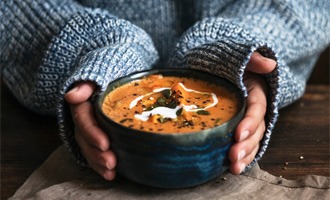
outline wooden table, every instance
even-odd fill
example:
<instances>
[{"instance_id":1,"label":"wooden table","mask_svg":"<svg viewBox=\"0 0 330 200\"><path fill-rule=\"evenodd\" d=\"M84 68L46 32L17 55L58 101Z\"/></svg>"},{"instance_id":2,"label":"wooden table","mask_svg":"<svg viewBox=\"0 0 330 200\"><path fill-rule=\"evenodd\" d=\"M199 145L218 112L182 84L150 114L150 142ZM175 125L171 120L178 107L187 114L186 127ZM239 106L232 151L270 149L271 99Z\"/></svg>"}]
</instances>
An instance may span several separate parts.
<instances>
[{"instance_id":1,"label":"wooden table","mask_svg":"<svg viewBox=\"0 0 330 200\"><path fill-rule=\"evenodd\" d=\"M327 85L309 85L304 96L297 102L281 110L279 120L274 130L273 135L268 150L259 164L262 169L276 176L281 176L287 179L296 179L304 175L313 174L326 176L330 176L329 167L329 132L330 128L329 123L330 118L329 109L329 95L330 87ZM35 169L37 169L43 162L61 143L57 133L57 126L55 118L39 115L27 110L18 103L9 92L8 90L1 86L1 94L2 98L1 107L1 199L6 199L14 194L14 193Z\"/></svg>"}]
</instances>

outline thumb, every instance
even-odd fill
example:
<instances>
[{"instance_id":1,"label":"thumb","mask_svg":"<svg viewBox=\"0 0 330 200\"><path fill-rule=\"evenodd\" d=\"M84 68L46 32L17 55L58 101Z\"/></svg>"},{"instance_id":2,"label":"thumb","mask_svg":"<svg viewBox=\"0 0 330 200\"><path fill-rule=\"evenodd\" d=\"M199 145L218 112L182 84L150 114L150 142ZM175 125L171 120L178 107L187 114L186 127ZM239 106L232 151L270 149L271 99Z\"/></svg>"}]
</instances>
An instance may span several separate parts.
<instances>
[{"instance_id":1,"label":"thumb","mask_svg":"<svg viewBox=\"0 0 330 200\"><path fill-rule=\"evenodd\" d=\"M83 102L88 100L93 94L96 88L96 84L94 82L86 81L85 82L81 82L77 84L70 90L66 93L64 97L67 102L71 104L75 104Z\"/></svg>"},{"instance_id":2,"label":"thumb","mask_svg":"<svg viewBox=\"0 0 330 200\"><path fill-rule=\"evenodd\" d=\"M272 72L275 68L277 64L276 61L273 60L269 58L267 58L263 56L259 53L258 52L254 52L251 56L246 68L248 72L249 71L260 74L264 74Z\"/></svg>"}]
</instances>

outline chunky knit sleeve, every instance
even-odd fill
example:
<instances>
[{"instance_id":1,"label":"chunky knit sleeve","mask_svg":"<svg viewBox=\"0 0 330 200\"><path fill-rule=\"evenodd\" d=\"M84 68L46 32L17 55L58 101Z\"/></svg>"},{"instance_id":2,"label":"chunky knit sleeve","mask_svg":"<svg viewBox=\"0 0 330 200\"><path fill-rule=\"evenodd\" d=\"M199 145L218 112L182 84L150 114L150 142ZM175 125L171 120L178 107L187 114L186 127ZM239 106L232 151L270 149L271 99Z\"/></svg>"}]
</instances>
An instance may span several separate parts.
<instances>
[{"instance_id":1,"label":"chunky knit sleeve","mask_svg":"<svg viewBox=\"0 0 330 200\"><path fill-rule=\"evenodd\" d=\"M261 147L254 161L259 160L267 148L273 128L278 116L278 109L296 101L304 93L306 82L319 55L329 43L329 36L330 28L329 1L317 1L313 3L305 1L291 1L287 0L277 1L266 1L248 0L246 1L231 1L227 4L213 3L196 5L196 12L200 12L200 21L186 31L177 45L172 65L177 66L183 65L207 71L229 79L241 88L246 93L242 78L247 62L254 51L258 51L263 55L277 61L277 67L273 72L265 76L270 88L266 118L266 129Z\"/></svg>"},{"instance_id":2,"label":"chunky knit sleeve","mask_svg":"<svg viewBox=\"0 0 330 200\"><path fill-rule=\"evenodd\" d=\"M6 0L0 2L0 25L1 35L0 46L3 80L20 102L30 109L39 113L57 115L59 123L60 134L63 140L82 164L84 160L74 138L72 127L73 125L69 110L63 98L66 91L71 87L74 82L85 80L94 81L103 91L109 81L128 73L139 70L150 68L158 56L150 37L141 29L127 21L118 18L105 11L97 9L87 9L70 0Z\"/></svg>"}]
</instances>

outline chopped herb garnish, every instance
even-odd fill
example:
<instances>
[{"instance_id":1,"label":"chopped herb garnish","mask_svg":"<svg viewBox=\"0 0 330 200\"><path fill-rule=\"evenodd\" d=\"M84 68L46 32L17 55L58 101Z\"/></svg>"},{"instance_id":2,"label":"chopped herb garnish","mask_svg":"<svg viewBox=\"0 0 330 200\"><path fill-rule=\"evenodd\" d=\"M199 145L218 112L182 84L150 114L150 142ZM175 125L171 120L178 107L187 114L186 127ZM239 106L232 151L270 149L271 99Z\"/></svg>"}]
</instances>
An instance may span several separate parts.
<instances>
[{"instance_id":1,"label":"chopped herb garnish","mask_svg":"<svg viewBox=\"0 0 330 200\"><path fill-rule=\"evenodd\" d=\"M221 120L221 118L217 118L215 122L215 126L218 125L218 124Z\"/></svg>"},{"instance_id":2,"label":"chopped herb garnish","mask_svg":"<svg viewBox=\"0 0 330 200\"><path fill-rule=\"evenodd\" d=\"M166 89L162 91L163 96L168 99L169 98L171 97L172 93L173 92L169 89Z\"/></svg>"},{"instance_id":3,"label":"chopped herb garnish","mask_svg":"<svg viewBox=\"0 0 330 200\"><path fill-rule=\"evenodd\" d=\"M210 113L208 111L204 110L198 110L196 113L199 115L210 115Z\"/></svg>"},{"instance_id":4,"label":"chopped herb garnish","mask_svg":"<svg viewBox=\"0 0 330 200\"><path fill-rule=\"evenodd\" d=\"M156 120L160 122L160 123L164 123L170 120L169 118L165 118L161 117Z\"/></svg>"},{"instance_id":5,"label":"chopped herb garnish","mask_svg":"<svg viewBox=\"0 0 330 200\"><path fill-rule=\"evenodd\" d=\"M170 108L175 108L177 106L178 102L174 99L166 106Z\"/></svg>"},{"instance_id":6,"label":"chopped herb garnish","mask_svg":"<svg viewBox=\"0 0 330 200\"><path fill-rule=\"evenodd\" d=\"M179 108L181 109L177 110L176 115L178 116L182 114L183 108Z\"/></svg>"},{"instance_id":7,"label":"chopped herb garnish","mask_svg":"<svg viewBox=\"0 0 330 200\"><path fill-rule=\"evenodd\" d=\"M165 106L166 105L166 101L163 97L159 97L157 100L157 104L160 106Z\"/></svg>"},{"instance_id":8,"label":"chopped herb garnish","mask_svg":"<svg viewBox=\"0 0 330 200\"><path fill-rule=\"evenodd\" d=\"M148 107L143 110L147 111L151 111L154 107L152 106L150 107Z\"/></svg>"}]
</instances>

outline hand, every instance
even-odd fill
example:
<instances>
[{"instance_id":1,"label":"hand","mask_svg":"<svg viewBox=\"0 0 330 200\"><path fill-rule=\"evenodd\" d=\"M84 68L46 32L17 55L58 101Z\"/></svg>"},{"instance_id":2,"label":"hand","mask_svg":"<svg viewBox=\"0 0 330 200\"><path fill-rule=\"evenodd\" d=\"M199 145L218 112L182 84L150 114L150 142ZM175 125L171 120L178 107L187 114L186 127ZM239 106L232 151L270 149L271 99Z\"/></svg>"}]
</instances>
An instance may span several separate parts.
<instances>
[{"instance_id":1,"label":"hand","mask_svg":"<svg viewBox=\"0 0 330 200\"><path fill-rule=\"evenodd\" d=\"M114 180L115 174L116 158L114 154L110 149L110 142L105 132L101 129L99 127L94 117L94 109L92 104L88 100L92 95L96 87L95 83L89 82L82 82L77 85L65 95L65 99L70 105L71 112L75 126L75 138L77 142L81 149L81 152L87 160L90 167L107 180Z\"/></svg>"},{"instance_id":2,"label":"hand","mask_svg":"<svg viewBox=\"0 0 330 200\"><path fill-rule=\"evenodd\" d=\"M276 65L275 61L264 57L255 51L252 55L250 60L247 65L246 71L244 77L244 83L246 87L248 92L246 113L244 117L237 127L235 133L235 138L236 142L230 149L229 154L229 158L231 162L230 171L234 174L240 174L244 170L246 166L252 162L256 155L258 151L260 146L260 142L263 137L266 127L264 118L266 113L267 102L266 98L267 90L267 85L265 81L259 74L264 74L269 73L275 69Z\"/></svg>"}]
</instances>

